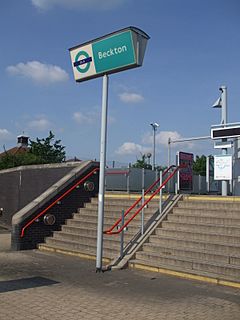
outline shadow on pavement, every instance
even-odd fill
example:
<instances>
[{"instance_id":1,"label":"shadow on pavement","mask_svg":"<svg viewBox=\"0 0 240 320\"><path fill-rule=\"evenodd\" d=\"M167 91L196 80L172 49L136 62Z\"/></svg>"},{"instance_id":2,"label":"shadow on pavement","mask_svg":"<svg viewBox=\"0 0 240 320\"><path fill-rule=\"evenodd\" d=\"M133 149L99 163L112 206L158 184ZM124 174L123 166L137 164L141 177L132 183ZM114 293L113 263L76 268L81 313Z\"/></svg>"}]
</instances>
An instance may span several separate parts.
<instances>
[{"instance_id":1,"label":"shadow on pavement","mask_svg":"<svg viewBox=\"0 0 240 320\"><path fill-rule=\"evenodd\" d=\"M42 277L33 277L31 278L25 278L21 279L4 281L0 281L0 293L4 293L6 292L19 290L33 288L45 286L49 286L54 284L58 284L59 282L49 279Z\"/></svg>"}]
</instances>

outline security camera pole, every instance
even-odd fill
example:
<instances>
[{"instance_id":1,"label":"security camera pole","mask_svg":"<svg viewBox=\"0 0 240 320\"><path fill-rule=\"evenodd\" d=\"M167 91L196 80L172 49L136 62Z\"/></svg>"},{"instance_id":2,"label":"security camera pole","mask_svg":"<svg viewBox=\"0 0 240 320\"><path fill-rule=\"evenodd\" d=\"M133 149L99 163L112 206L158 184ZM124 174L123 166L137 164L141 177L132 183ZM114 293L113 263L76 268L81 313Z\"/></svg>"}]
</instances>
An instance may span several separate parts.
<instances>
[{"instance_id":1,"label":"security camera pole","mask_svg":"<svg viewBox=\"0 0 240 320\"><path fill-rule=\"evenodd\" d=\"M157 123L151 123L150 125L152 126L153 130L153 161L152 170L155 170L155 143L156 135L156 131L159 126L159 124Z\"/></svg>"},{"instance_id":2,"label":"security camera pole","mask_svg":"<svg viewBox=\"0 0 240 320\"><path fill-rule=\"evenodd\" d=\"M222 125L226 125L227 123L227 87L225 86L221 86L219 90L221 91L221 123ZM228 181L224 180L222 182L222 196L227 196L227 182ZM227 155L227 148L222 148L222 155ZM223 141L221 142L225 142L228 140L225 138L221 140Z\"/></svg>"},{"instance_id":3,"label":"security camera pole","mask_svg":"<svg viewBox=\"0 0 240 320\"><path fill-rule=\"evenodd\" d=\"M219 99L214 103L213 108L221 108L221 124L222 128L226 127L227 125L227 88L226 86L222 86L218 89L221 91L221 95ZM227 180L222 180L222 196L227 196ZM222 149L222 155L227 155L227 149L228 148L224 147ZM225 144L226 146L227 138L225 137L221 139L223 145Z\"/></svg>"}]
</instances>

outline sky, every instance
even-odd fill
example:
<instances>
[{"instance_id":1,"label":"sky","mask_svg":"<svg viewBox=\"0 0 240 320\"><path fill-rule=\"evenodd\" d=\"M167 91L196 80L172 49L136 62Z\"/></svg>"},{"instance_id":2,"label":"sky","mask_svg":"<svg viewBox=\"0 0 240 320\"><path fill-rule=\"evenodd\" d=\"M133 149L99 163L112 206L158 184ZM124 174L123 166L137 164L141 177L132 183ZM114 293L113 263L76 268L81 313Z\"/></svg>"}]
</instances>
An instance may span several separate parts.
<instances>
[{"instance_id":1,"label":"sky","mask_svg":"<svg viewBox=\"0 0 240 320\"><path fill-rule=\"evenodd\" d=\"M240 0L0 0L0 103L1 107L0 128L0 152L16 145L17 136L24 133L32 139L48 137L50 129L66 148L67 158L77 157L81 159L99 159L100 144L102 87L102 78L76 83L73 76L69 48L129 26L139 27L150 36L142 67L109 75L108 127L107 138L107 160L110 165L114 160L116 165L132 163L141 158L142 154L152 153L153 145L153 130L149 123L156 122L160 125L156 133L156 164L165 165L168 160L168 138L175 140L194 137L209 136L211 125L219 124L221 120L221 109L213 109L212 105L220 95L219 86L226 85L228 92L228 123L240 122L239 108L240 98ZM171 143L171 164L175 161L175 152L180 151L191 152L195 155L217 154L222 151L213 148L214 143L210 140Z\"/></svg>"}]
</instances>

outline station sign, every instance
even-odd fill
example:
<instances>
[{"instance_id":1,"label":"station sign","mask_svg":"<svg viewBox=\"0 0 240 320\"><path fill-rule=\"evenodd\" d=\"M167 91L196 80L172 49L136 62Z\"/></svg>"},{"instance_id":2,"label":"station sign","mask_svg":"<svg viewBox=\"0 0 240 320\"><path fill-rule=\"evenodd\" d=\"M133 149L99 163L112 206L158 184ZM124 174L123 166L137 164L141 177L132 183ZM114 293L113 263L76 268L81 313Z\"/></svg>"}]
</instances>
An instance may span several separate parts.
<instances>
[{"instance_id":1,"label":"station sign","mask_svg":"<svg viewBox=\"0 0 240 320\"><path fill-rule=\"evenodd\" d=\"M73 71L75 80L79 82L102 76L105 74L109 74L119 72L128 69L138 67L142 65L146 47L149 36L141 30L135 27L128 27L102 37L77 46L69 49L70 53Z\"/></svg>"}]
</instances>

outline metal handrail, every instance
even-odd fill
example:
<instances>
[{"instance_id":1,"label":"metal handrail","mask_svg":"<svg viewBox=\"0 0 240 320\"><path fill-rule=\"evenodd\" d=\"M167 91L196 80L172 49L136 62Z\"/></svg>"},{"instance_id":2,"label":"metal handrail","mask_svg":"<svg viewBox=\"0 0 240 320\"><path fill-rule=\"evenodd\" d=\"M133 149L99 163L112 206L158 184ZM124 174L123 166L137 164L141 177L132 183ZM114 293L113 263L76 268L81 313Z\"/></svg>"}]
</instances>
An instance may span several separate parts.
<instances>
[{"instance_id":1,"label":"metal handrail","mask_svg":"<svg viewBox=\"0 0 240 320\"><path fill-rule=\"evenodd\" d=\"M124 214L124 218L128 215L131 210L142 200L142 196L141 195L133 204L133 205L128 208ZM121 222L122 218L119 218L113 225L113 226L103 232L106 233L106 234L110 232ZM144 193L144 196L153 189L160 180L160 178L159 178L151 185L149 187ZM168 171L174 167L176 166L172 165L171 165L164 171L162 176L166 176L164 175L167 174Z\"/></svg>"},{"instance_id":2,"label":"metal handrail","mask_svg":"<svg viewBox=\"0 0 240 320\"><path fill-rule=\"evenodd\" d=\"M81 179L70 188L64 193L50 204L48 207L43 210L36 216L27 223L21 230L21 234L20 236L21 238L24 237L25 230L35 221L45 213L51 208L59 201L61 200L73 190L82 183L88 178L94 174L95 172L99 170L99 168L95 168L89 173Z\"/></svg>"},{"instance_id":3,"label":"metal handrail","mask_svg":"<svg viewBox=\"0 0 240 320\"><path fill-rule=\"evenodd\" d=\"M159 188L157 188L153 194L149 197L133 215L116 231L111 231L122 221L122 217L119 218L113 225L113 226L108 229L104 231L104 234L111 235L118 234L124 230L128 225L141 211L152 199L155 195L159 193L159 192L168 182L175 174L178 170L184 167L185 167L185 165L181 165L177 167L173 165L172 165L164 171L163 175L165 175L171 168L176 167L175 169L169 176L162 184ZM126 217L131 210L141 201L142 197L141 197L125 212L124 217ZM144 195L146 195L160 180L160 178L154 182L145 192Z\"/></svg>"}]
</instances>

